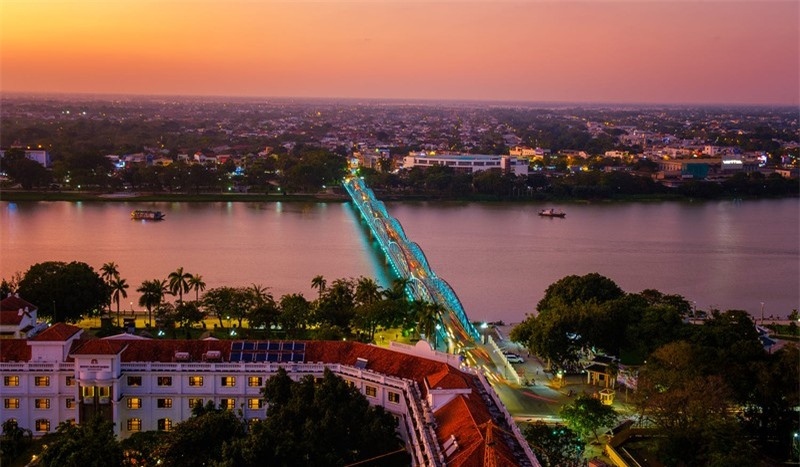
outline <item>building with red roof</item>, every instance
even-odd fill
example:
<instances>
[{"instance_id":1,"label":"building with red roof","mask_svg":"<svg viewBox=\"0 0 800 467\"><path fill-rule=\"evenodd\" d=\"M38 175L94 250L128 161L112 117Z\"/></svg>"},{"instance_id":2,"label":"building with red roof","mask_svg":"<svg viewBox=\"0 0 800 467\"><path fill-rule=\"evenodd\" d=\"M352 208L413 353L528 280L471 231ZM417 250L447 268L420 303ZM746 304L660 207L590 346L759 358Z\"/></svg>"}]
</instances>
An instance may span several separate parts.
<instances>
[{"instance_id":1,"label":"building with red roof","mask_svg":"<svg viewBox=\"0 0 800 467\"><path fill-rule=\"evenodd\" d=\"M0 339L15 338L24 338L36 325L38 308L34 305L19 297L19 294L10 294L5 298L0 301Z\"/></svg>"},{"instance_id":2,"label":"building with red roof","mask_svg":"<svg viewBox=\"0 0 800 467\"><path fill-rule=\"evenodd\" d=\"M373 405L381 405L398 419L398 432L405 441L414 465L453 466L506 465L535 466L539 464L514 422L482 374L464 366L457 356L433 351L424 341L414 346L393 343L387 348L354 342L332 341L257 341L148 339L125 334L102 339L85 338L81 329L61 323L50 327L32 339L0 339L0 373L3 379L3 409L0 422L15 418L21 427L32 429L37 436L52 431L63 421L80 421L98 415L114 422L117 434L123 438L140 431L170 430L174 424L190 417L193 406L211 401L222 407L240 410L246 419L266 418L266 405L261 392L265 381L282 367L296 380L306 375L321 377L326 367L359 389Z\"/></svg>"}]
</instances>

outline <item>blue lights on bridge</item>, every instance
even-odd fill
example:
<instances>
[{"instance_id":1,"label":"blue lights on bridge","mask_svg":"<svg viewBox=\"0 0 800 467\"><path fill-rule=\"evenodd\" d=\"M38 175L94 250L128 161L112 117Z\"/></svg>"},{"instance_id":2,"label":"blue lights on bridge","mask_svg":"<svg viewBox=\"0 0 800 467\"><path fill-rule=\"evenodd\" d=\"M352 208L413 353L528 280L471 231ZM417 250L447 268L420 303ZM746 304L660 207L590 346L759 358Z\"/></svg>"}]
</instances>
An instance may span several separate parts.
<instances>
[{"instance_id":1,"label":"blue lights on bridge","mask_svg":"<svg viewBox=\"0 0 800 467\"><path fill-rule=\"evenodd\" d=\"M480 334L468 319L461 303L456 294L447 282L437 276L430 267L422 249L415 243L409 240L399 222L389 215L383 202L377 199L372 191L361 178L353 176L345 179L343 185L386 256L391 267L398 276L407 280L406 291L409 298L441 305L445 311L439 319L442 326L436 328L441 338L440 342L451 342L455 339L463 344L480 342Z\"/></svg>"}]
</instances>

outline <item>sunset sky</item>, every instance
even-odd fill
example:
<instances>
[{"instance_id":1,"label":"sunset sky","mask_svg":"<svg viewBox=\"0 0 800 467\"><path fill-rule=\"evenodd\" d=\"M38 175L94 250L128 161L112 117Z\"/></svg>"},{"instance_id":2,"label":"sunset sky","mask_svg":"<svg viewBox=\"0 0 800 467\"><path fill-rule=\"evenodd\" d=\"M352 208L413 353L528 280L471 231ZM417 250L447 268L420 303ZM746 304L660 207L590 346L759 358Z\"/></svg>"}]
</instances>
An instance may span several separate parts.
<instances>
[{"instance_id":1,"label":"sunset sky","mask_svg":"<svg viewBox=\"0 0 800 467\"><path fill-rule=\"evenodd\" d=\"M169 1L125 0L66 1L0 0L0 90L14 92L58 92L293 97L335 97L637 103L742 103L799 105L800 101L800 2L750 1L545 1L456 1L435 2L388 0L338 1L177 0Z\"/></svg>"}]
</instances>

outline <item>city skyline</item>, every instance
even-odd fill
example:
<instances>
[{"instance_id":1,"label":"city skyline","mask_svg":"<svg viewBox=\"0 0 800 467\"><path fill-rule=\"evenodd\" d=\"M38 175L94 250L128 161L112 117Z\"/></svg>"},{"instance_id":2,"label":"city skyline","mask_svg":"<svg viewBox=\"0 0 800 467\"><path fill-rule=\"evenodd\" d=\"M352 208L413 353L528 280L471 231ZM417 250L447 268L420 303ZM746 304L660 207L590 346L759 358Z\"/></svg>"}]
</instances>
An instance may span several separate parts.
<instances>
[{"instance_id":1,"label":"city skyline","mask_svg":"<svg viewBox=\"0 0 800 467\"><path fill-rule=\"evenodd\" d=\"M9 92L279 97L301 97L618 103L799 105L800 101L798 6L797 2L751 1L739 2L480 2L337 2L208 2L204 1L140 2L126 0L117 2L3 2L0 89Z\"/></svg>"}]
</instances>

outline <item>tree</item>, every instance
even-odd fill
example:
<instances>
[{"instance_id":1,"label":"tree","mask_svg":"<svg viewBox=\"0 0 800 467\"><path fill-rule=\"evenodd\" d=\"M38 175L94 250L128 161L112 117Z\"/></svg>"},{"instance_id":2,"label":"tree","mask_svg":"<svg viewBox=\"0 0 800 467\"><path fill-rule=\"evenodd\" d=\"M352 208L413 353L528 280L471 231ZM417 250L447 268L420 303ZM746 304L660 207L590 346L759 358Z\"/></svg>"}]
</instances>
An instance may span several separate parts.
<instances>
[{"instance_id":1,"label":"tree","mask_svg":"<svg viewBox=\"0 0 800 467\"><path fill-rule=\"evenodd\" d=\"M596 441L598 437L598 429L605 427L609 427L616 423L618 416L616 412L612 407L604 405L597 399L584 395L580 395L573 402L562 407L560 411L561 416L569 427L587 441L588 435L591 433Z\"/></svg>"},{"instance_id":2,"label":"tree","mask_svg":"<svg viewBox=\"0 0 800 467\"><path fill-rule=\"evenodd\" d=\"M537 310L542 313L560 304L571 305L582 302L593 302L600 303L622 297L624 293L620 287L611 280L597 273L591 273L583 276L572 275L567 276L552 284L546 290L544 296L537 305Z\"/></svg>"},{"instance_id":3,"label":"tree","mask_svg":"<svg viewBox=\"0 0 800 467\"><path fill-rule=\"evenodd\" d=\"M350 328L352 320L355 314L354 309L354 284L352 279L339 279L334 280L317 301L316 314L316 321L322 324L347 330Z\"/></svg>"},{"instance_id":4,"label":"tree","mask_svg":"<svg viewBox=\"0 0 800 467\"><path fill-rule=\"evenodd\" d=\"M112 291L112 300L116 303L117 307L117 326L121 325L120 318L120 306L121 298L126 298L127 294L126 289L130 288L125 279L117 277L112 279L109 285Z\"/></svg>"},{"instance_id":5,"label":"tree","mask_svg":"<svg viewBox=\"0 0 800 467\"><path fill-rule=\"evenodd\" d=\"M580 467L584 465L582 458L584 450L584 443L576 433L565 425L557 424L552 426L540 421L536 421L526 426L523 434L544 467Z\"/></svg>"},{"instance_id":6,"label":"tree","mask_svg":"<svg viewBox=\"0 0 800 467\"><path fill-rule=\"evenodd\" d=\"M28 159L25 154L25 150L20 148L11 148L5 152L5 154L1 161L2 170L7 173L10 178L21 185L24 189L28 189L45 186L49 183L51 176L44 166L33 160Z\"/></svg>"},{"instance_id":7,"label":"tree","mask_svg":"<svg viewBox=\"0 0 800 467\"><path fill-rule=\"evenodd\" d=\"M69 422L61 423L57 429L58 437L47 445L41 456L41 464L45 467L103 467L111 465L121 465L123 458L122 450L114 434L112 422L98 417L94 417L78 425L74 425Z\"/></svg>"},{"instance_id":8,"label":"tree","mask_svg":"<svg viewBox=\"0 0 800 467\"><path fill-rule=\"evenodd\" d=\"M268 406L266 419L256 424L247 443L242 443L231 457L242 459L236 464L246 466L271 465L297 465L322 466L351 464L381 455L396 453L407 465L409 461L396 432L397 420L380 406L371 406L364 395L356 388L326 369L321 380L317 381L311 374L296 382L292 381L284 369L280 368L277 373L266 382L263 393ZM394 457L386 457L381 461L391 461Z\"/></svg>"},{"instance_id":9,"label":"tree","mask_svg":"<svg viewBox=\"0 0 800 467\"><path fill-rule=\"evenodd\" d=\"M35 264L28 269L19 285L19 294L26 300L37 305L40 316L49 318L54 322L64 321L69 322L78 322L83 315L93 314L103 309L108 302L109 289L100 276L86 263L78 262L45 262Z\"/></svg>"},{"instance_id":10,"label":"tree","mask_svg":"<svg viewBox=\"0 0 800 467\"><path fill-rule=\"evenodd\" d=\"M164 436L162 444L157 448L156 457L161 460L166 467L191 467L203 465L211 465L223 461L223 444L246 437L246 423L230 410L214 409L210 410L201 410L195 415L174 426L172 430Z\"/></svg>"},{"instance_id":11,"label":"tree","mask_svg":"<svg viewBox=\"0 0 800 467\"><path fill-rule=\"evenodd\" d=\"M248 322L251 328L264 328L269 332L273 325L277 324L280 311L272 295L260 286L253 284L250 289L252 303L251 303L247 312L247 316Z\"/></svg>"},{"instance_id":12,"label":"tree","mask_svg":"<svg viewBox=\"0 0 800 467\"><path fill-rule=\"evenodd\" d=\"M118 266L115 262L109 262L104 264L100 269L102 278L105 282L110 287L113 280L120 277ZM110 316L111 309L110 307L112 301L109 296L108 305L108 311ZM113 289L110 288L109 294L113 292Z\"/></svg>"},{"instance_id":13,"label":"tree","mask_svg":"<svg viewBox=\"0 0 800 467\"><path fill-rule=\"evenodd\" d=\"M20 427L15 419L9 419L2 423L2 437L0 437L0 462L9 464L31 444L32 440L32 432L31 430Z\"/></svg>"},{"instance_id":14,"label":"tree","mask_svg":"<svg viewBox=\"0 0 800 467\"><path fill-rule=\"evenodd\" d=\"M202 304L208 314L214 315L218 318L220 327L224 328L223 317L229 317L232 309L236 301L240 296L239 292L237 288L224 286L210 289L205 294L202 300Z\"/></svg>"},{"instance_id":15,"label":"tree","mask_svg":"<svg viewBox=\"0 0 800 467\"><path fill-rule=\"evenodd\" d=\"M301 294L287 294L280 297L280 313L278 317L278 322L288 337L293 338L299 337L299 332L304 330L310 321L311 305L309 301Z\"/></svg>"},{"instance_id":16,"label":"tree","mask_svg":"<svg viewBox=\"0 0 800 467\"><path fill-rule=\"evenodd\" d=\"M323 293L324 293L326 288L327 282L322 275L316 275L312 280L311 284L312 288L318 289L319 297L317 298L321 298Z\"/></svg>"},{"instance_id":17,"label":"tree","mask_svg":"<svg viewBox=\"0 0 800 467\"><path fill-rule=\"evenodd\" d=\"M156 456L157 452L168 432L162 431L146 431L142 432L136 432L119 442L125 456L123 465L128 466L152 466L159 465L159 461Z\"/></svg>"},{"instance_id":18,"label":"tree","mask_svg":"<svg viewBox=\"0 0 800 467\"><path fill-rule=\"evenodd\" d=\"M177 270L169 274L168 278L169 284L169 288L172 294L179 296L179 302L183 302L182 297L184 293L189 291L189 281L193 276L189 273L184 272L183 267L179 267Z\"/></svg>"},{"instance_id":19,"label":"tree","mask_svg":"<svg viewBox=\"0 0 800 467\"><path fill-rule=\"evenodd\" d=\"M193 301L179 302L175 307L175 321L185 330L187 338L189 337L189 327L202 321L205 315L200 309L197 302Z\"/></svg>"},{"instance_id":20,"label":"tree","mask_svg":"<svg viewBox=\"0 0 800 467\"><path fill-rule=\"evenodd\" d=\"M144 306L148 312L148 324L152 326L152 310L161 304L164 296L168 291L166 283L166 280L154 279L149 281L145 280L137 290L141 295L138 302L139 306Z\"/></svg>"},{"instance_id":21,"label":"tree","mask_svg":"<svg viewBox=\"0 0 800 467\"><path fill-rule=\"evenodd\" d=\"M190 290L194 289L196 293L196 301L199 301L199 292L205 290L207 284L203 280L202 275L191 275L188 281L188 286Z\"/></svg>"}]
</instances>

